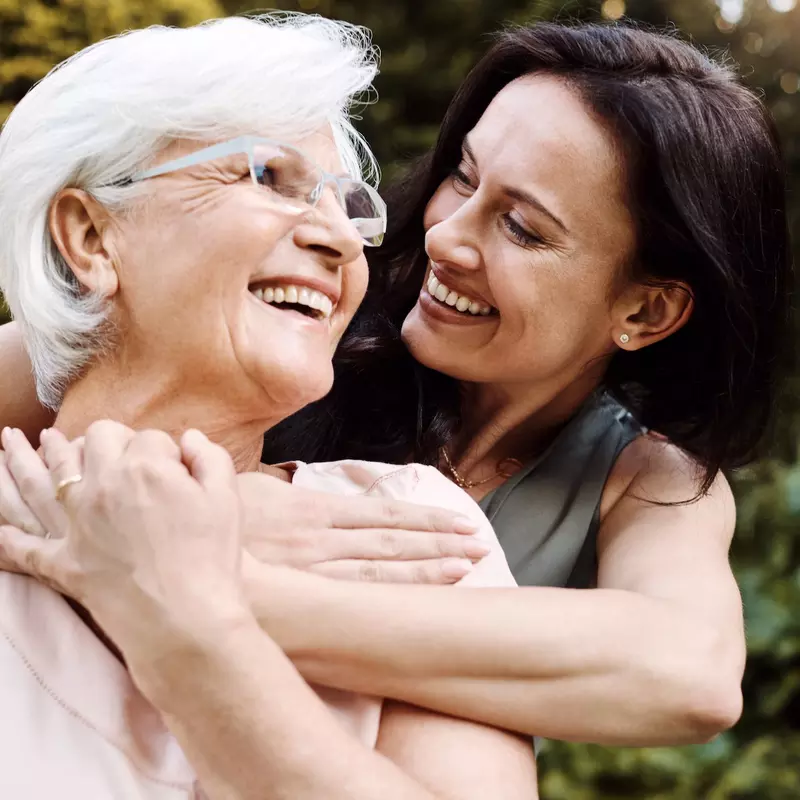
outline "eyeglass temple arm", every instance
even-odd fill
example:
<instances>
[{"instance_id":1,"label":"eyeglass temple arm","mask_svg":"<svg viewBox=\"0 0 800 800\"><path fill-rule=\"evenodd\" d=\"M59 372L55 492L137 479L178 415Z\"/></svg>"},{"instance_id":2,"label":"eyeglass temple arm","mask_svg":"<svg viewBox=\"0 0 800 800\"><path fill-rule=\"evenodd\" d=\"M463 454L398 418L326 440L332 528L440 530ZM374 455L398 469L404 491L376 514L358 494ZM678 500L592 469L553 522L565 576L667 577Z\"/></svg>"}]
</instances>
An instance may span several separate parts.
<instances>
[{"instance_id":1,"label":"eyeglass temple arm","mask_svg":"<svg viewBox=\"0 0 800 800\"><path fill-rule=\"evenodd\" d=\"M129 181L134 182L175 171L207 161L222 157L239 153L251 154L251 137L238 137L238 138L202 149L183 157L170 161L158 166L135 174Z\"/></svg>"}]
</instances>

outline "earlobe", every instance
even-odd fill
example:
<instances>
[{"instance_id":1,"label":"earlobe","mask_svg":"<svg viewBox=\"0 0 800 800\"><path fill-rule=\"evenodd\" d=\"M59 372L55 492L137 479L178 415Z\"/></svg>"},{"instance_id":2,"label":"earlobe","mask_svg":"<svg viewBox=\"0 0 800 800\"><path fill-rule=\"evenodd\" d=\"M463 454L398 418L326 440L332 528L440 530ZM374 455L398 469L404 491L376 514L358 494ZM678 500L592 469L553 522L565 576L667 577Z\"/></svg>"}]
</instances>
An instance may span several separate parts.
<instances>
[{"instance_id":1,"label":"earlobe","mask_svg":"<svg viewBox=\"0 0 800 800\"><path fill-rule=\"evenodd\" d=\"M49 229L54 242L65 262L81 286L88 292L110 299L119 289L119 280L111 255L108 241L111 231L108 213L93 197L83 190L65 189L58 193L51 206L49 214Z\"/></svg>"},{"instance_id":2,"label":"earlobe","mask_svg":"<svg viewBox=\"0 0 800 800\"><path fill-rule=\"evenodd\" d=\"M682 282L657 286L639 284L634 291L634 296L627 299L623 322L619 326L621 332L616 338L627 350L635 350L653 344L666 338L681 329L689 320L694 307L694 299L690 287Z\"/></svg>"}]
</instances>

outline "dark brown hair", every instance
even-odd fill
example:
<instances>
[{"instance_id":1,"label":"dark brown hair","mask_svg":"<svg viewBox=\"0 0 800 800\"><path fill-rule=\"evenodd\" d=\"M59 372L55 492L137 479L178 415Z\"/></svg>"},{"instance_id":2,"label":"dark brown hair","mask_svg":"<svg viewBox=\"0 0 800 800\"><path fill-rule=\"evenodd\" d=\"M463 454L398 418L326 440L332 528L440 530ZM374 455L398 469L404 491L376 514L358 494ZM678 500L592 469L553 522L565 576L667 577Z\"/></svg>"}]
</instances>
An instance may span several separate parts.
<instances>
[{"instance_id":1,"label":"dark brown hair","mask_svg":"<svg viewBox=\"0 0 800 800\"><path fill-rule=\"evenodd\" d=\"M400 463L409 459L431 463L459 423L459 393L456 381L417 364L400 343L399 328L416 301L425 273L423 212L434 191L459 163L462 142L498 92L514 79L534 72L559 76L578 92L588 108L614 133L626 160L632 208L638 227L637 277L657 283L684 282L691 287L696 307L684 328L654 346L613 356L604 386L647 427L656 430L697 459L706 489L718 470L751 461L767 427L774 400L779 353L788 344L787 318L790 271L783 164L774 125L759 97L742 85L733 72L677 38L623 25L565 25L546 23L504 31L463 83L447 113L436 145L387 193L391 225L384 246L370 259L371 275L369 294L338 350L334 391L269 434L264 453L269 460L362 458Z\"/></svg>"}]
</instances>

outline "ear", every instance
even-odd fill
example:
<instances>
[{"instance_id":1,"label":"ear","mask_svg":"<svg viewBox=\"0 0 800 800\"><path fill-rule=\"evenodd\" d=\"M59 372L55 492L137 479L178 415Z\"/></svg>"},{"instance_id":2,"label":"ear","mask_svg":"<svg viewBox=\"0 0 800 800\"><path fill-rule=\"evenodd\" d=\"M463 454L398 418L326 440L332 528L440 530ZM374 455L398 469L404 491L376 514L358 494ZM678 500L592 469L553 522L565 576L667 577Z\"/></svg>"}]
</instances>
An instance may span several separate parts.
<instances>
[{"instance_id":1,"label":"ear","mask_svg":"<svg viewBox=\"0 0 800 800\"><path fill-rule=\"evenodd\" d=\"M49 229L57 248L80 284L92 293L107 298L112 297L119 290L119 278L111 256L112 221L107 211L89 194L82 190L70 188L58 192L49 210Z\"/></svg>"},{"instance_id":2,"label":"ear","mask_svg":"<svg viewBox=\"0 0 800 800\"><path fill-rule=\"evenodd\" d=\"M637 350L663 340L683 327L689 319L694 307L694 300L690 287L681 281L662 285L635 284L628 288L614 305L613 335L615 344L624 350Z\"/></svg>"}]
</instances>

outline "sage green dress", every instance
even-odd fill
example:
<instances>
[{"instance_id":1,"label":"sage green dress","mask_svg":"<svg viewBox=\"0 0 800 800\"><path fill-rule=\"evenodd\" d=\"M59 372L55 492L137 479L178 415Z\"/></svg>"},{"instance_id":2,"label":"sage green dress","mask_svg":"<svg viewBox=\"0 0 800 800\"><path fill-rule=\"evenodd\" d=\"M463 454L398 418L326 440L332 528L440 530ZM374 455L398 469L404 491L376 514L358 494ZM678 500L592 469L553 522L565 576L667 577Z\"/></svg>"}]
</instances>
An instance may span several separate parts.
<instances>
[{"instance_id":1,"label":"sage green dress","mask_svg":"<svg viewBox=\"0 0 800 800\"><path fill-rule=\"evenodd\" d=\"M593 396L564 428L545 451L497 489L482 499L480 505L492 524L518 585L578 588L589 588L596 584L596 544L601 496L609 474L620 452L644 430L620 404L603 392Z\"/></svg>"}]
</instances>

